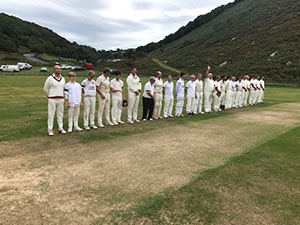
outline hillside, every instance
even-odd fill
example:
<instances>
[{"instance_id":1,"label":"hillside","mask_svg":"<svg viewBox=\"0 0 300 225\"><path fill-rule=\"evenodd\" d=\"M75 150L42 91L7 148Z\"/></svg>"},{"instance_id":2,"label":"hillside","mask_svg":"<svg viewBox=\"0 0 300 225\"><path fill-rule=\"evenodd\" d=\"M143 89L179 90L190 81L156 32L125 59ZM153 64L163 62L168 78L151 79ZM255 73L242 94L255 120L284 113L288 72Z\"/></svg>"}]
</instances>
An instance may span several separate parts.
<instances>
[{"instance_id":1,"label":"hillside","mask_svg":"<svg viewBox=\"0 0 300 225\"><path fill-rule=\"evenodd\" d=\"M214 18L203 24L182 37L165 45L148 54L147 57L152 58L156 58L162 61L167 61L168 65L187 72L192 73L199 71L203 72L208 64L213 66L215 75L232 74L241 75L247 73L265 75L270 81L283 82L300 82L300 50L298 46L300 45L300 2L297 0L288 0L284 1L278 0L245 0L237 2Z\"/></svg>"}]
</instances>

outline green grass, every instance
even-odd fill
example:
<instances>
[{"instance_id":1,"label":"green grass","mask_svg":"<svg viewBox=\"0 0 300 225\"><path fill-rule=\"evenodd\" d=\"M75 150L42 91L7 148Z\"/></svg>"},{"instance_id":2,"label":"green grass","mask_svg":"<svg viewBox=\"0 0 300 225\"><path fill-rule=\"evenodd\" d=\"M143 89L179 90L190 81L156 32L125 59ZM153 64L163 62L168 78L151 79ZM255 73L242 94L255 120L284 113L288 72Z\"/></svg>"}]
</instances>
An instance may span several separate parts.
<instances>
[{"instance_id":1,"label":"green grass","mask_svg":"<svg viewBox=\"0 0 300 225\"><path fill-rule=\"evenodd\" d=\"M188 184L182 187L178 190L166 191L162 194L148 197L141 200L139 204L125 211L117 211L113 212L115 221L119 221L135 223L142 221L147 221L153 224L216 224L214 223L223 224L260 224L263 222L275 224L298 224L300 217L300 197L299 193L300 181L300 166L299 162L300 158L300 126L263 144L252 149L248 152L242 155L233 158L223 166L200 173L197 177ZM260 216L260 221L255 219Z\"/></svg>"},{"instance_id":2,"label":"green grass","mask_svg":"<svg viewBox=\"0 0 300 225\"><path fill-rule=\"evenodd\" d=\"M1 87L0 88L0 102L1 106L0 111L0 119L1 123L0 130L0 141L14 140L24 138L42 136L46 135L47 113L47 99L42 90L44 82L49 74L42 77L40 76L0 76ZM148 123L135 126L108 127L103 130L94 131L89 133L83 132L80 134L73 134L71 135L78 136L79 140L84 141L102 138L111 138L117 135L119 136L130 135L134 133L147 131L147 129L157 129L156 123ZM266 104L257 107L262 107L285 102L294 102L299 101L300 89L294 88L288 88L268 87L266 94ZM227 115L233 112L227 111L228 112L217 113L209 115L194 117L186 117L182 119L173 119L158 122L163 126L171 126L175 124L184 124L188 121L194 121L208 119ZM67 110L65 107L64 125L65 129L67 126ZM127 109L124 109L122 117L124 121L126 121ZM142 101L140 101L139 110L139 117L141 116L142 108ZM82 109L79 123L82 125L82 114L83 110ZM142 78L142 82L144 85L147 80L146 78ZM79 77L77 82L80 82L85 78ZM56 121L53 126L57 128ZM142 127L139 129L136 127Z\"/></svg>"}]
</instances>

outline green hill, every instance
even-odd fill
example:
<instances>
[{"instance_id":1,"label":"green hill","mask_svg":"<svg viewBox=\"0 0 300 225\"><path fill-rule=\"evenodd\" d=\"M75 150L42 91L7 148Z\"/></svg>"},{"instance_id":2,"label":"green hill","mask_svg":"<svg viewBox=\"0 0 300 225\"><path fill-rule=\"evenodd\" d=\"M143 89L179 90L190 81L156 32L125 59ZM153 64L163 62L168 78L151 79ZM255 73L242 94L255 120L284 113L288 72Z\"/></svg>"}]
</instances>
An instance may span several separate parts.
<instances>
[{"instance_id":1,"label":"green hill","mask_svg":"<svg viewBox=\"0 0 300 225\"><path fill-rule=\"evenodd\" d=\"M215 17L202 24L182 37L167 44L162 46L148 54L148 58L156 58L162 61L166 61L169 66L192 73L198 72L199 70L203 72L209 63L214 69L214 73L220 75L229 74L240 75L248 73L265 75L270 81L285 82L300 82L300 38L300 0L242 0L233 4L221 13Z\"/></svg>"}]
</instances>

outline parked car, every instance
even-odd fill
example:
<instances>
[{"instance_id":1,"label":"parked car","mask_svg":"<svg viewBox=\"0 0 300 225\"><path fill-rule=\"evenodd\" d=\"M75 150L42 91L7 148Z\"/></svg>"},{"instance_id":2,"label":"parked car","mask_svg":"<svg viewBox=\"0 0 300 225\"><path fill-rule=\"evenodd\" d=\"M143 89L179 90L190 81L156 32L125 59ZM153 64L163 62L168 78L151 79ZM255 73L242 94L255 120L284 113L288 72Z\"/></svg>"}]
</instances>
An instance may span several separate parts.
<instances>
[{"instance_id":1,"label":"parked car","mask_svg":"<svg viewBox=\"0 0 300 225\"><path fill-rule=\"evenodd\" d=\"M41 67L40 70L40 72L48 72L48 68L46 67Z\"/></svg>"},{"instance_id":2,"label":"parked car","mask_svg":"<svg viewBox=\"0 0 300 225\"><path fill-rule=\"evenodd\" d=\"M80 66L73 66L71 70L74 71L81 71L85 70L85 68Z\"/></svg>"},{"instance_id":3,"label":"parked car","mask_svg":"<svg viewBox=\"0 0 300 225\"><path fill-rule=\"evenodd\" d=\"M72 68L72 66L66 64L62 64L61 66L62 70L71 70Z\"/></svg>"},{"instance_id":4,"label":"parked car","mask_svg":"<svg viewBox=\"0 0 300 225\"><path fill-rule=\"evenodd\" d=\"M3 65L0 67L0 71L7 72L19 72L20 70L18 66L19 65Z\"/></svg>"},{"instance_id":5,"label":"parked car","mask_svg":"<svg viewBox=\"0 0 300 225\"><path fill-rule=\"evenodd\" d=\"M33 66L27 63L18 62L20 63L17 64L20 70L30 70L32 67Z\"/></svg>"},{"instance_id":6,"label":"parked car","mask_svg":"<svg viewBox=\"0 0 300 225\"><path fill-rule=\"evenodd\" d=\"M94 69L94 65L91 63L85 63L84 68L86 69L90 69L90 70Z\"/></svg>"}]
</instances>

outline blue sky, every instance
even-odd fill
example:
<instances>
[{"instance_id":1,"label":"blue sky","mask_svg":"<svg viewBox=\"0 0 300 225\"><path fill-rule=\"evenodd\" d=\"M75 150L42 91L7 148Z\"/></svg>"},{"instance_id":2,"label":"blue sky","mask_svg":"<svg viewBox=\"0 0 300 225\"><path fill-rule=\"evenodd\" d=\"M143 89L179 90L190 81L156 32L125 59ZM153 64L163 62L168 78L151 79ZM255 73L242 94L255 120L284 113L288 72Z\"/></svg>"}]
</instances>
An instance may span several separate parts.
<instances>
[{"instance_id":1,"label":"blue sky","mask_svg":"<svg viewBox=\"0 0 300 225\"><path fill-rule=\"evenodd\" d=\"M75 41L80 44L89 45L98 49L134 48L152 42L156 42L162 39L169 34L174 32L181 27L197 17L210 11L218 6L232 2L232 0L167 0L102 0L42 0L0 0L0 11L49 28L55 32L71 41Z\"/></svg>"}]
</instances>

